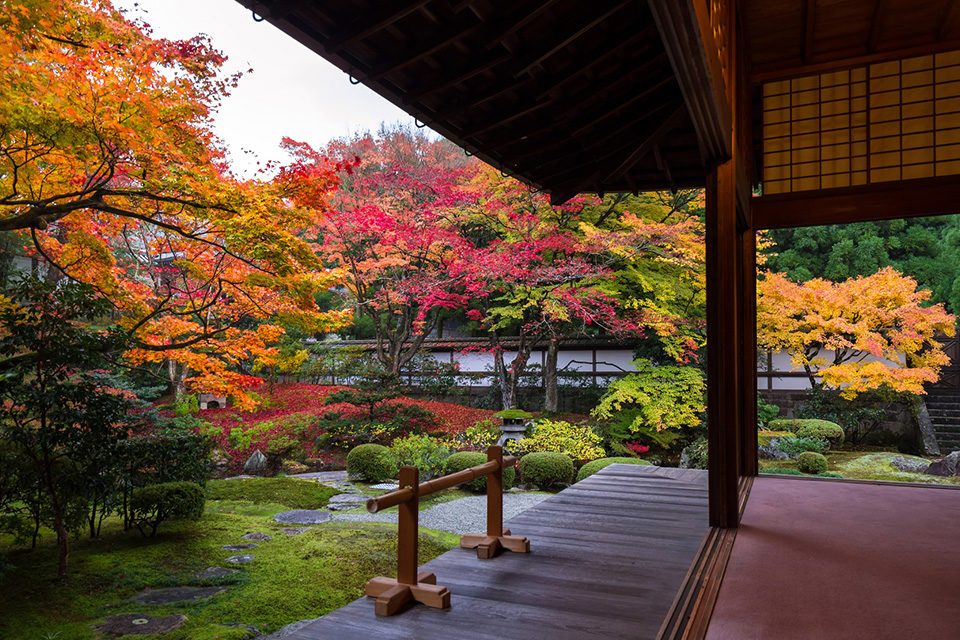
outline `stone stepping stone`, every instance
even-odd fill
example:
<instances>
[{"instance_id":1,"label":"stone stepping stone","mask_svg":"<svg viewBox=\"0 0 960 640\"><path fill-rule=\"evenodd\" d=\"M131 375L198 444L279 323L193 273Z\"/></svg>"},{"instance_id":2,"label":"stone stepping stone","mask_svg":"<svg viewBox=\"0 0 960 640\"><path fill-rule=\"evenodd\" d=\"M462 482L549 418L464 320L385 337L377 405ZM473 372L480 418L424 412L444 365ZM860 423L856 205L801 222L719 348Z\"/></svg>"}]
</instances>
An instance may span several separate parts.
<instances>
[{"instance_id":1,"label":"stone stepping stone","mask_svg":"<svg viewBox=\"0 0 960 640\"><path fill-rule=\"evenodd\" d=\"M226 558L226 562L229 562L233 564L245 564L251 562L254 558L254 556L250 554L244 554L242 555L236 555Z\"/></svg>"},{"instance_id":2,"label":"stone stepping stone","mask_svg":"<svg viewBox=\"0 0 960 640\"><path fill-rule=\"evenodd\" d=\"M141 604L150 605L159 605L192 602L214 596L227 590L226 586L211 586L207 587L189 586L182 586L169 588L147 589L138 594L134 595L131 599Z\"/></svg>"},{"instance_id":3,"label":"stone stepping stone","mask_svg":"<svg viewBox=\"0 0 960 640\"><path fill-rule=\"evenodd\" d=\"M300 527L296 528L285 528L281 531L288 536L293 536L302 534L310 530L308 527Z\"/></svg>"},{"instance_id":4,"label":"stone stepping stone","mask_svg":"<svg viewBox=\"0 0 960 640\"><path fill-rule=\"evenodd\" d=\"M393 483L378 483L380 484L370 485L371 489L391 491L395 490L399 488L399 484Z\"/></svg>"},{"instance_id":5,"label":"stone stepping stone","mask_svg":"<svg viewBox=\"0 0 960 640\"><path fill-rule=\"evenodd\" d=\"M208 568L196 574L196 579L204 580L224 578L230 576L240 573L239 569L234 569L222 567L208 567Z\"/></svg>"},{"instance_id":6,"label":"stone stepping stone","mask_svg":"<svg viewBox=\"0 0 960 640\"><path fill-rule=\"evenodd\" d=\"M246 543L242 544L223 545L222 548L229 551L240 551L253 549L258 547L258 545L254 543Z\"/></svg>"},{"instance_id":7,"label":"stone stepping stone","mask_svg":"<svg viewBox=\"0 0 960 640\"><path fill-rule=\"evenodd\" d=\"M338 511L352 509L365 504L370 497L362 494L351 494L339 494L332 497L328 503L327 508L333 511Z\"/></svg>"},{"instance_id":8,"label":"stone stepping stone","mask_svg":"<svg viewBox=\"0 0 960 640\"><path fill-rule=\"evenodd\" d=\"M154 616L133 613L135 614L123 614L107 617L103 623L97 626L101 632L119 636L161 634L177 629L185 623L186 617L182 615Z\"/></svg>"},{"instance_id":9,"label":"stone stepping stone","mask_svg":"<svg viewBox=\"0 0 960 640\"><path fill-rule=\"evenodd\" d=\"M267 534L259 532L250 532L240 537L246 540L262 541L266 541L273 540L271 536Z\"/></svg>"},{"instance_id":10,"label":"stone stepping stone","mask_svg":"<svg viewBox=\"0 0 960 640\"><path fill-rule=\"evenodd\" d=\"M329 511L313 510L293 510L279 513L274 516L274 520L281 523L292 524L305 524L310 525L323 523L329 521L333 515Z\"/></svg>"}]
</instances>

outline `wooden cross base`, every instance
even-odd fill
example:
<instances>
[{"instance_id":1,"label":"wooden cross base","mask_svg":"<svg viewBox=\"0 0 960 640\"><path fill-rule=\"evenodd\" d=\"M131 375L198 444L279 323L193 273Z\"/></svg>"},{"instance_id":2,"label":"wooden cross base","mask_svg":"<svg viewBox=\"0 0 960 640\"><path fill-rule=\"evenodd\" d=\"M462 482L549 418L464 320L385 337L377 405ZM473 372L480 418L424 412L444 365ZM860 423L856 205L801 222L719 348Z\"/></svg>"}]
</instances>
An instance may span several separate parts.
<instances>
[{"instance_id":1,"label":"wooden cross base","mask_svg":"<svg viewBox=\"0 0 960 640\"><path fill-rule=\"evenodd\" d=\"M369 580L366 584L365 592L367 596L376 598L375 607L376 616L389 616L400 612L409 602L416 601L430 607L444 609L450 607L450 591L445 587L436 585L436 577L433 573L423 572L417 575L417 584L409 584L399 583L396 579L385 577L376 577Z\"/></svg>"},{"instance_id":2,"label":"wooden cross base","mask_svg":"<svg viewBox=\"0 0 960 640\"><path fill-rule=\"evenodd\" d=\"M521 536L512 536L510 530L504 530L502 536L495 536L483 534L469 534L461 536L460 547L466 549L476 549L478 559L491 559L498 555L504 550L520 553L528 553L530 549L530 542L528 538Z\"/></svg>"}]
</instances>

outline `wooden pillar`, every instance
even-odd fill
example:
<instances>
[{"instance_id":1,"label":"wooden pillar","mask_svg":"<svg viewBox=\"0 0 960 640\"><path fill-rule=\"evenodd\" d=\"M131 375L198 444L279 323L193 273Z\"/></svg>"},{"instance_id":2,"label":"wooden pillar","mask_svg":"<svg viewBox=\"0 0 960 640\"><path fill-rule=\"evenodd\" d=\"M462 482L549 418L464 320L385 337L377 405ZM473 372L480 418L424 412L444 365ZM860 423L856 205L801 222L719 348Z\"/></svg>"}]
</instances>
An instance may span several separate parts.
<instances>
[{"instance_id":1,"label":"wooden pillar","mask_svg":"<svg viewBox=\"0 0 960 640\"><path fill-rule=\"evenodd\" d=\"M740 330L737 324L740 308L738 297L739 284L736 180L735 161L731 160L721 165L708 176L706 195L706 273L707 303L707 410L709 465L709 511L711 527L737 527L739 520L738 494L739 480L739 444L741 396L739 391L740 345Z\"/></svg>"},{"instance_id":2,"label":"wooden pillar","mask_svg":"<svg viewBox=\"0 0 960 640\"><path fill-rule=\"evenodd\" d=\"M497 538L503 536L503 491L502 448L498 446L490 446L487 452L487 461L497 461L501 467L495 472L488 474L486 478L487 506L487 536Z\"/></svg>"},{"instance_id":3,"label":"wooden pillar","mask_svg":"<svg viewBox=\"0 0 960 640\"><path fill-rule=\"evenodd\" d=\"M740 394L739 475L744 476L754 476L758 474L757 429L757 386L756 295L756 231L750 227L739 230L738 260L740 280L738 289L739 307L738 327L740 332L740 353L739 380Z\"/></svg>"},{"instance_id":4,"label":"wooden pillar","mask_svg":"<svg viewBox=\"0 0 960 640\"><path fill-rule=\"evenodd\" d=\"M416 467L405 466L400 469L398 481L401 488L410 487L414 493L413 499L402 503L398 505L399 514L398 521L398 553L397 582L404 585L416 585L418 581L418 546L419 484L418 471Z\"/></svg>"}]
</instances>

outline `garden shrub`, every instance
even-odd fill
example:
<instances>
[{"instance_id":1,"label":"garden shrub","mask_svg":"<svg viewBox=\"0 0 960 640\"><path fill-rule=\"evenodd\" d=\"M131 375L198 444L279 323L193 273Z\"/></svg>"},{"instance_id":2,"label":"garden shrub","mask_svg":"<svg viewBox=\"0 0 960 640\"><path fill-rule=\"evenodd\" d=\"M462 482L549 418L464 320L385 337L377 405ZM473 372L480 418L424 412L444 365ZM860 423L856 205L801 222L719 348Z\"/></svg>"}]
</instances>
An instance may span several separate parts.
<instances>
[{"instance_id":1,"label":"garden shrub","mask_svg":"<svg viewBox=\"0 0 960 640\"><path fill-rule=\"evenodd\" d=\"M703 372L696 366L658 365L647 359L642 358L632 361L636 371L612 382L595 408L591 412L594 417L616 426L608 428L610 447L613 451L622 451L618 440L654 442L662 447L669 447L684 436L684 431L700 426L705 408L705 380Z\"/></svg>"},{"instance_id":2,"label":"garden shrub","mask_svg":"<svg viewBox=\"0 0 960 640\"><path fill-rule=\"evenodd\" d=\"M482 464L488 460L485 453L470 451L465 451L452 454L446 459L444 473L449 474ZM479 493L486 492L486 477L480 477L460 486L467 490ZM510 466L503 469L503 485L505 489L513 485L516 473L514 467Z\"/></svg>"},{"instance_id":3,"label":"garden shrub","mask_svg":"<svg viewBox=\"0 0 960 640\"><path fill-rule=\"evenodd\" d=\"M351 450L347 456L347 472L350 477L370 483L380 483L396 477L399 470L397 459L393 452L385 446L377 444L362 444Z\"/></svg>"},{"instance_id":4,"label":"garden shrub","mask_svg":"<svg viewBox=\"0 0 960 640\"><path fill-rule=\"evenodd\" d=\"M396 458L399 466L414 466L418 468L420 481L428 480L441 474L446 460L451 454L450 449L441 441L426 435L411 434L405 437L395 440L390 447Z\"/></svg>"},{"instance_id":5,"label":"garden shrub","mask_svg":"<svg viewBox=\"0 0 960 640\"><path fill-rule=\"evenodd\" d=\"M799 427L796 432L797 436L801 438L819 438L828 441L829 445L836 446L841 445L844 441L844 429L839 425L832 422L821 420L807 420L805 424Z\"/></svg>"},{"instance_id":6,"label":"garden shrub","mask_svg":"<svg viewBox=\"0 0 960 640\"><path fill-rule=\"evenodd\" d=\"M529 436L520 440L508 440L504 446L515 455L522 455L535 452L554 452L564 454L573 460L588 461L603 457L606 453L602 446L603 439L594 429L587 425L575 425L565 421L539 420L534 426Z\"/></svg>"},{"instance_id":7,"label":"garden shrub","mask_svg":"<svg viewBox=\"0 0 960 640\"><path fill-rule=\"evenodd\" d=\"M800 437L812 437L825 439L832 445L842 444L844 440L844 430L840 425L827 420L804 418L796 419L780 419L772 421L769 426L772 429L789 431Z\"/></svg>"},{"instance_id":8,"label":"garden shrub","mask_svg":"<svg viewBox=\"0 0 960 640\"><path fill-rule=\"evenodd\" d=\"M134 490L131 496L130 503L132 522L144 537L148 536L146 529L150 530L149 537L155 537L159 525L165 521L175 519L199 519L203 514L205 499L204 489L198 483L188 482L171 482L148 485Z\"/></svg>"},{"instance_id":9,"label":"garden shrub","mask_svg":"<svg viewBox=\"0 0 960 640\"><path fill-rule=\"evenodd\" d=\"M575 470L573 460L563 453L547 451L529 453L523 456L520 461L520 472L524 482L534 484L541 488L557 487L569 485L574 478Z\"/></svg>"},{"instance_id":10,"label":"garden shrub","mask_svg":"<svg viewBox=\"0 0 960 640\"><path fill-rule=\"evenodd\" d=\"M271 474L275 474L280 471L281 465L286 461L301 462L306 458L306 453L301 443L292 437L285 435L279 435L274 437L267 443L266 454L269 469Z\"/></svg>"},{"instance_id":11,"label":"garden shrub","mask_svg":"<svg viewBox=\"0 0 960 640\"><path fill-rule=\"evenodd\" d=\"M338 448L348 450L364 444L373 444L388 445L401 433L401 429L391 424L370 423L345 419L338 414L328 412L321 417L320 425L324 431L317 439L317 447L321 449Z\"/></svg>"},{"instance_id":12,"label":"garden shrub","mask_svg":"<svg viewBox=\"0 0 960 640\"><path fill-rule=\"evenodd\" d=\"M612 464L620 464L651 465L649 461L637 458L627 457L608 457L594 460L583 465L577 474L576 481L578 482L596 473Z\"/></svg>"},{"instance_id":13,"label":"garden shrub","mask_svg":"<svg viewBox=\"0 0 960 640\"><path fill-rule=\"evenodd\" d=\"M457 442L465 448L481 451L485 451L489 447L495 445L502 433L492 420L481 420L456 436Z\"/></svg>"},{"instance_id":14,"label":"garden shrub","mask_svg":"<svg viewBox=\"0 0 960 640\"><path fill-rule=\"evenodd\" d=\"M774 438L770 441L772 446L793 458L804 452L812 452L822 454L826 452L829 448L829 442L825 439L809 437L789 436L785 437Z\"/></svg>"},{"instance_id":15,"label":"garden shrub","mask_svg":"<svg viewBox=\"0 0 960 640\"><path fill-rule=\"evenodd\" d=\"M708 441L706 436L700 436L681 451L680 468L695 469L707 469L708 465Z\"/></svg>"},{"instance_id":16,"label":"garden shrub","mask_svg":"<svg viewBox=\"0 0 960 640\"><path fill-rule=\"evenodd\" d=\"M800 471L809 474L819 474L828 470L828 463L826 457L819 453L809 451L801 453L797 456L797 466Z\"/></svg>"},{"instance_id":17,"label":"garden shrub","mask_svg":"<svg viewBox=\"0 0 960 640\"><path fill-rule=\"evenodd\" d=\"M758 430L758 445L770 445L773 439L786 436L795 436L791 431L776 431L765 429Z\"/></svg>"},{"instance_id":18,"label":"garden shrub","mask_svg":"<svg viewBox=\"0 0 960 640\"><path fill-rule=\"evenodd\" d=\"M762 428L779 415L781 409L777 405L765 402L758 394L757 401L757 415L758 427Z\"/></svg>"}]
</instances>

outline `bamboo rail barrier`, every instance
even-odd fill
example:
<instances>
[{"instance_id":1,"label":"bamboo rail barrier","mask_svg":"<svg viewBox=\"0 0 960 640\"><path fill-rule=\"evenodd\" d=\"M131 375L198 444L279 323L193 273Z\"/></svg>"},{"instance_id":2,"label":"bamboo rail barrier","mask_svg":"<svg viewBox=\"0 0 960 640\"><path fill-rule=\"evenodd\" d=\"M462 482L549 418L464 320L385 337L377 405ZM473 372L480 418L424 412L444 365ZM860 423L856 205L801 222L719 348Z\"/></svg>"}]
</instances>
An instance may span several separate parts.
<instances>
[{"instance_id":1,"label":"bamboo rail barrier","mask_svg":"<svg viewBox=\"0 0 960 640\"><path fill-rule=\"evenodd\" d=\"M449 608L451 595L447 588L436 584L436 576L429 572L417 572L419 498L486 476L487 490L487 534L469 534L461 537L461 548L477 548L478 558L485 559L493 558L504 549L521 553L530 552L530 543L526 537L511 535L509 530L503 530L503 491L502 472L505 467L514 465L517 459L511 456L504 457L501 446L493 446L488 449L486 463L428 481L420 484L418 468L409 466L401 467L399 475L399 489L367 501L367 511L374 513L398 505L399 516L398 529L397 578L376 577L366 582L366 595L375 598L375 613L379 616L389 616L399 612L404 606L413 601L435 608Z\"/></svg>"}]
</instances>

